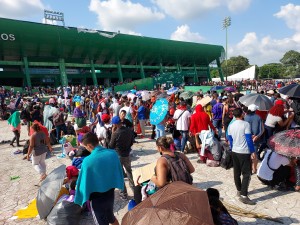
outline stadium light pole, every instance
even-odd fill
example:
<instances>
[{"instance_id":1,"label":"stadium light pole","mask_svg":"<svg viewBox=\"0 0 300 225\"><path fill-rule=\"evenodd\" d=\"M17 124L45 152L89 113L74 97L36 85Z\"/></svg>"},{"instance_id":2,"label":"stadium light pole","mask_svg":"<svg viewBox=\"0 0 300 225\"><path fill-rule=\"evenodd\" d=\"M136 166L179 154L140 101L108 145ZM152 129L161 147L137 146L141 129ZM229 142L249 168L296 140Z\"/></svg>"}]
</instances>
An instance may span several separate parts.
<instances>
[{"instance_id":1,"label":"stadium light pole","mask_svg":"<svg viewBox=\"0 0 300 225\"><path fill-rule=\"evenodd\" d=\"M227 30L226 31L226 51L225 49L226 53L225 51L226 63L226 71L227 69L226 74L226 82L227 80L227 75L228 71L227 64L227 53L228 37L228 28L231 24L231 18L232 17L228 16L223 20L223 29Z\"/></svg>"}]
</instances>

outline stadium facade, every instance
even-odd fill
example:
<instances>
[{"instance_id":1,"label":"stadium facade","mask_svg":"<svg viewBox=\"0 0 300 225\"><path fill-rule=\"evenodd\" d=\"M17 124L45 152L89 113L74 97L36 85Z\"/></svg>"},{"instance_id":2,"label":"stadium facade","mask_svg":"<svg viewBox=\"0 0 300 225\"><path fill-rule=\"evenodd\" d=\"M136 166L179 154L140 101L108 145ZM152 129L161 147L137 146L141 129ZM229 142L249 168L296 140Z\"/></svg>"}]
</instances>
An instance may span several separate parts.
<instances>
[{"instance_id":1,"label":"stadium facade","mask_svg":"<svg viewBox=\"0 0 300 225\"><path fill-rule=\"evenodd\" d=\"M122 82L126 80L144 79L153 75L172 72L184 72L186 82L196 82L205 79L211 80L210 73L210 64L214 62L218 68L222 78L221 62L224 55L224 48L221 46L168 40L101 31L29 22L0 18L0 85L22 86L55 85L82 84L95 85L113 82Z\"/></svg>"}]
</instances>

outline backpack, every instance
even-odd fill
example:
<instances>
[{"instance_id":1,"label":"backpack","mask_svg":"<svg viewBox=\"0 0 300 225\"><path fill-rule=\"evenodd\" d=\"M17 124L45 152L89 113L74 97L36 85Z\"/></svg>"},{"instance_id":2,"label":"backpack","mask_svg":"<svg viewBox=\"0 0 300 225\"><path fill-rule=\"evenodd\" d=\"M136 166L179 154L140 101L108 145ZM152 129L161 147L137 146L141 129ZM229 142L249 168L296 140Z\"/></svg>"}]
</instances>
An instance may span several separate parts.
<instances>
[{"instance_id":1,"label":"backpack","mask_svg":"<svg viewBox=\"0 0 300 225\"><path fill-rule=\"evenodd\" d=\"M170 178L172 182L178 181L182 181L186 183L191 184L193 183L193 179L187 166L184 160L181 155L181 153L176 153L175 151L175 157L172 157L168 155L161 155L167 160L168 164L168 168L170 176L169 178Z\"/></svg>"},{"instance_id":2,"label":"backpack","mask_svg":"<svg viewBox=\"0 0 300 225\"><path fill-rule=\"evenodd\" d=\"M106 139L105 137L103 146L107 148L108 148L108 146L110 142L112 134L112 127L108 127L108 129L106 126L102 126L105 128L106 132Z\"/></svg>"},{"instance_id":3,"label":"backpack","mask_svg":"<svg viewBox=\"0 0 300 225\"><path fill-rule=\"evenodd\" d=\"M24 155L28 153L29 146L30 142L28 139L23 147L23 151L22 149L23 155Z\"/></svg>"},{"instance_id":4,"label":"backpack","mask_svg":"<svg viewBox=\"0 0 300 225\"><path fill-rule=\"evenodd\" d=\"M229 148L226 148L223 146L224 149L220 164L221 167L227 170L233 167L232 153Z\"/></svg>"},{"instance_id":5,"label":"backpack","mask_svg":"<svg viewBox=\"0 0 300 225\"><path fill-rule=\"evenodd\" d=\"M228 105L228 111L226 115L228 117L231 119L233 118L233 113L234 109L238 108L237 107L235 103L234 103L230 105Z\"/></svg>"},{"instance_id":6,"label":"backpack","mask_svg":"<svg viewBox=\"0 0 300 225\"><path fill-rule=\"evenodd\" d=\"M55 113L53 116L53 124L56 126L60 125L64 123L64 116L62 112L58 112L60 113Z\"/></svg>"}]
</instances>

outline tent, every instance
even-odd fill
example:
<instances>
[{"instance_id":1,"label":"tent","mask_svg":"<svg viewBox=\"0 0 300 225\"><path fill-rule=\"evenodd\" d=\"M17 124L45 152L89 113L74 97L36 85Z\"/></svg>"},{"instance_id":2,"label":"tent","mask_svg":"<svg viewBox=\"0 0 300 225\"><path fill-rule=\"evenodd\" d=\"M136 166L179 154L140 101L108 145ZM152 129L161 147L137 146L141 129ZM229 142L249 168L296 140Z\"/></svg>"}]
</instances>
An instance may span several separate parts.
<instances>
[{"instance_id":1,"label":"tent","mask_svg":"<svg viewBox=\"0 0 300 225\"><path fill-rule=\"evenodd\" d=\"M230 81L237 81L246 80L250 79L251 80L255 79L255 66L253 66L249 68L233 75L227 77L227 80ZM213 81L217 82L220 81L220 78L212 78L212 82Z\"/></svg>"}]
</instances>

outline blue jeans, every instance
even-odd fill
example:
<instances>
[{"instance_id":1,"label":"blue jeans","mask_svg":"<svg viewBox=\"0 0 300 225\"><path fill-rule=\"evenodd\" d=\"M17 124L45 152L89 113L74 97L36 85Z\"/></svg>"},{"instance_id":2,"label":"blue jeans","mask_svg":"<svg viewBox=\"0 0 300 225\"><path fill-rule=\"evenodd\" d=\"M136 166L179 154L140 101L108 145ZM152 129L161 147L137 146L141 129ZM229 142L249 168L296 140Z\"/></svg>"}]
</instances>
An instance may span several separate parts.
<instances>
[{"instance_id":1,"label":"blue jeans","mask_svg":"<svg viewBox=\"0 0 300 225\"><path fill-rule=\"evenodd\" d=\"M56 129L56 133L57 141L59 141L61 136L61 131L63 131L65 135L67 132L67 128L65 124L60 124L62 125L59 125L55 127Z\"/></svg>"},{"instance_id":2,"label":"blue jeans","mask_svg":"<svg viewBox=\"0 0 300 225\"><path fill-rule=\"evenodd\" d=\"M156 139L158 139L160 137L165 136L165 126L161 124L157 124L159 125L156 125L156 131L155 129L156 135Z\"/></svg>"},{"instance_id":3,"label":"blue jeans","mask_svg":"<svg viewBox=\"0 0 300 225\"><path fill-rule=\"evenodd\" d=\"M218 130L218 136L220 140L222 136L222 120L213 120L212 122L214 127Z\"/></svg>"},{"instance_id":4,"label":"blue jeans","mask_svg":"<svg viewBox=\"0 0 300 225\"><path fill-rule=\"evenodd\" d=\"M188 131L181 131L183 130L180 131L181 135L181 149L180 147L181 152L184 152L185 146L187 142L188 138Z\"/></svg>"}]
</instances>

